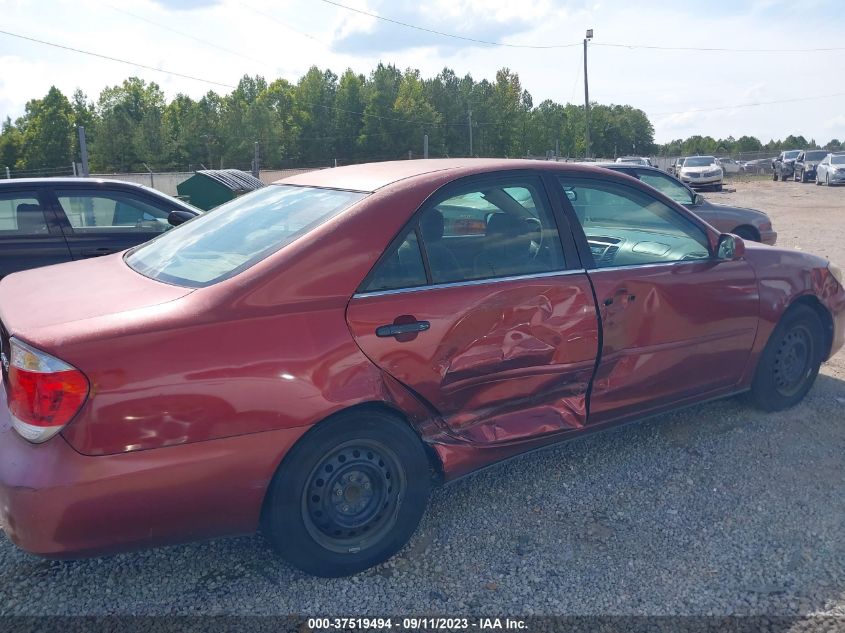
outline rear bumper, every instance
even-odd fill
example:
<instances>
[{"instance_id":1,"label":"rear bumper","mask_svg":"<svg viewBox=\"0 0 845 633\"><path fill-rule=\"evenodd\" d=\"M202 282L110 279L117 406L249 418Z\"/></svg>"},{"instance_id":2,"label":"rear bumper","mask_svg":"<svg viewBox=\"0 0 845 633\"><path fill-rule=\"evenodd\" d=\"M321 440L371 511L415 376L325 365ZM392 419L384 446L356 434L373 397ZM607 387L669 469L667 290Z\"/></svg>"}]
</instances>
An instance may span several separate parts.
<instances>
[{"instance_id":1,"label":"rear bumper","mask_svg":"<svg viewBox=\"0 0 845 633\"><path fill-rule=\"evenodd\" d=\"M26 442L11 428L4 390L0 387L0 521L10 539L20 548L38 555L61 558L100 554L219 536L251 533L257 529L265 491L283 455L304 432L305 428L264 432L171 447L95 457L80 455L59 435L39 446Z\"/></svg>"}]
</instances>

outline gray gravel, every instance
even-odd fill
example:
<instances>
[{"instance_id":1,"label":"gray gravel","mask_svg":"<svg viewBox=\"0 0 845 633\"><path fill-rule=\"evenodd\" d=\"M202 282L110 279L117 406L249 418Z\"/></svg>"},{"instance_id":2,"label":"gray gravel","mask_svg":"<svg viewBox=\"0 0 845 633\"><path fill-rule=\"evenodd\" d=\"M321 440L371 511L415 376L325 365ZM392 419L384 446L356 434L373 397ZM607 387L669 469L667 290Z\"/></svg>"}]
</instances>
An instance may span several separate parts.
<instances>
[{"instance_id":1,"label":"gray gravel","mask_svg":"<svg viewBox=\"0 0 845 633\"><path fill-rule=\"evenodd\" d=\"M494 615L571 614L845 614L845 359L841 353L826 365L807 401L791 411L770 415L755 412L738 398L709 404L585 438L504 464L436 491L421 526L409 545L389 563L351 578L331 580L308 577L276 559L261 536L215 541L77 562L47 561L22 553L0 535L0 614L330 614L359 615L425 613ZM766 184L749 183L747 200L734 193L732 198L753 207L753 190ZM806 236L807 251L820 234Z\"/></svg>"}]
</instances>

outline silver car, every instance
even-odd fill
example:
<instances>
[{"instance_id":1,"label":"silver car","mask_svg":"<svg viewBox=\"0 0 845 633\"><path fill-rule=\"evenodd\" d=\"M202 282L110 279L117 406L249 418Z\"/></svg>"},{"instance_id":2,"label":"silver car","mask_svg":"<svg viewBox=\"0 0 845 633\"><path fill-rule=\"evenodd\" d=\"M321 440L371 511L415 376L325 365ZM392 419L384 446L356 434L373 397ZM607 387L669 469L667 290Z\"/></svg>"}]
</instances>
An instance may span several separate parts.
<instances>
[{"instance_id":1,"label":"silver car","mask_svg":"<svg viewBox=\"0 0 845 633\"><path fill-rule=\"evenodd\" d=\"M826 185L845 184L845 153L830 153L816 166L816 179L815 181L817 185L826 184Z\"/></svg>"}]
</instances>

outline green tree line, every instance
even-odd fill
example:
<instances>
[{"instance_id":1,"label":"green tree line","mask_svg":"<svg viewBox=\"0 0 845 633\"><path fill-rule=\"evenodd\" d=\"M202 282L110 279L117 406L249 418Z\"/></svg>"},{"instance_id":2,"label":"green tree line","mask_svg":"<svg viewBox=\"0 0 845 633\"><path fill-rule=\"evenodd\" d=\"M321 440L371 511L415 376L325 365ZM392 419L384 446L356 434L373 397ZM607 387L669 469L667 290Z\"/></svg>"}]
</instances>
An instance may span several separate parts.
<instances>
[{"instance_id":1,"label":"green tree line","mask_svg":"<svg viewBox=\"0 0 845 633\"><path fill-rule=\"evenodd\" d=\"M832 151L839 151L843 149L842 143L837 139L833 139L824 145L820 145L813 139L808 140L802 136L789 135L782 140L770 140L764 144L757 138L753 136L742 136L737 139L731 136L725 139L715 139L709 136L694 135L686 139L678 139L660 146L660 154L664 156L707 155L736 155L746 153L762 153L766 152L776 154L782 150L799 149L826 149Z\"/></svg>"},{"instance_id":2,"label":"green tree line","mask_svg":"<svg viewBox=\"0 0 845 633\"><path fill-rule=\"evenodd\" d=\"M35 170L67 166L80 159L75 127L85 126L92 172L157 171L228 167L249 169L256 141L260 143L261 165L266 168L338 164L423 155L423 136L428 134L430 157L487 156L509 157L542 156L555 151L563 157L584 157L584 107L545 100L537 106L515 72L503 67L492 80L461 76L447 68L431 79L422 77L419 71L380 64L367 76L347 70L340 76L313 66L296 84L280 78L270 82L259 76L244 76L229 95L211 91L197 100L181 93L168 102L158 84L131 76L120 85L105 88L95 102L78 90L69 99L53 86L45 97L27 102L24 114L14 122L7 117L0 133L0 165L17 170ZM592 155L650 154L656 151L653 127L644 112L627 105L591 105Z\"/></svg>"}]
</instances>

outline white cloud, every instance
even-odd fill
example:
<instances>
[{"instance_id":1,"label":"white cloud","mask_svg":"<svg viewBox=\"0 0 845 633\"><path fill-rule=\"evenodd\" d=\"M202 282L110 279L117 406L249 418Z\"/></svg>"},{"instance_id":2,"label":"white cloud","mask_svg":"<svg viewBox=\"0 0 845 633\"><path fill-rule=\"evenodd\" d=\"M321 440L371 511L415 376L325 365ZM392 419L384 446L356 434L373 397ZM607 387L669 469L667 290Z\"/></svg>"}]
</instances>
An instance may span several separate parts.
<instances>
[{"instance_id":1,"label":"white cloud","mask_svg":"<svg viewBox=\"0 0 845 633\"><path fill-rule=\"evenodd\" d=\"M839 113L842 99L697 112L693 110L838 92L833 54L743 53L647 50L607 47L600 44L625 43L665 46L757 48L837 46L845 25L844 13L806 11L816 0L795 8L788 2L757 0L751 4L717 0L701 4L616 0L560 2L549 0L393 0L343 0L347 5L467 36L525 44L580 43L588 27L596 30L589 52L590 90L593 101L631 104L650 113L659 142L698 133L721 137L753 134L764 140L798 134L824 141L833 136L845 139L845 123ZM163 1L139 0L130 4L109 0L0 0L4 30L232 85L245 73L297 80L312 64L341 73L347 66L366 74L380 61L419 69L428 77L449 65L460 75L471 73L476 79L491 78L502 65L518 73L537 104L546 99L583 101L581 47L541 50L477 46L389 24L313 0L221 0L217 2L190 0ZM0 117L20 115L28 99L43 96L51 84L69 95L79 86L94 100L104 86L113 85L134 74L159 83L170 98L180 91L197 98L210 89L225 93L228 89L74 53L0 35ZM235 56L114 10L111 5L239 53ZM359 46L345 48L340 42L357 36Z\"/></svg>"}]
</instances>

